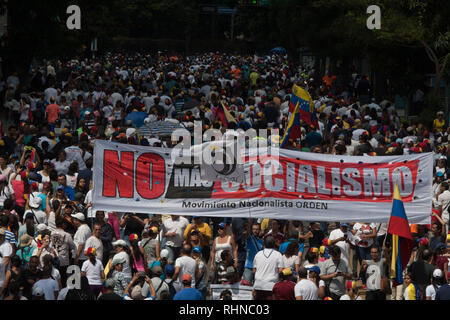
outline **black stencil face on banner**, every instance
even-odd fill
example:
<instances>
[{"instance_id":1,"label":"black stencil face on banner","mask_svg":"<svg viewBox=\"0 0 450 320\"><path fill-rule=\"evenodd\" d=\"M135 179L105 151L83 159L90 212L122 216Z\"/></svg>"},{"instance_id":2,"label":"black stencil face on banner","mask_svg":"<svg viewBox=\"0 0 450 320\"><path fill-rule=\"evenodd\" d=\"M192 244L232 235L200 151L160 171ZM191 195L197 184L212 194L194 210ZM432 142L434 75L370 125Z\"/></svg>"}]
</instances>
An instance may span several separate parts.
<instances>
[{"instance_id":1,"label":"black stencil face on banner","mask_svg":"<svg viewBox=\"0 0 450 320\"><path fill-rule=\"evenodd\" d=\"M170 199L197 198L206 198L210 199L213 191L214 183L212 182L202 181L200 177L200 166L181 164L179 165L174 165L165 196L165 198Z\"/></svg>"}]
</instances>

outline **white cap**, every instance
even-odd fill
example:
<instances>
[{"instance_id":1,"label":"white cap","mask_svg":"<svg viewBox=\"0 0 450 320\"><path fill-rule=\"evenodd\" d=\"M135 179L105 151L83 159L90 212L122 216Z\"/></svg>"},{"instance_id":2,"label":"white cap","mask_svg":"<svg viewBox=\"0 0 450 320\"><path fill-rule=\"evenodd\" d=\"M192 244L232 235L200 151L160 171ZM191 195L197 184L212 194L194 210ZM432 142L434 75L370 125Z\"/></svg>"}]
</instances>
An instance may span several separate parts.
<instances>
[{"instance_id":1,"label":"white cap","mask_svg":"<svg viewBox=\"0 0 450 320\"><path fill-rule=\"evenodd\" d=\"M66 106L65 105L64 110L70 110L70 106Z\"/></svg>"},{"instance_id":2,"label":"white cap","mask_svg":"<svg viewBox=\"0 0 450 320\"><path fill-rule=\"evenodd\" d=\"M118 246L123 246L123 247L127 246L126 242L124 240L120 239L112 243L113 247Z\"/></svg>"},{"instance_id":3,"label":"white cap","mask_svg":"<svg viewBox=\"0 0 450 320\"><path fill-rule=\"evenodd\" d=\"M83 213L79 212L75 214L73 214L70 216L81 221L85 221L85 217Z\"/></svg>"},{"instance_id":4,"label":"white cap","mask_svg":"<svg viewBox=\"0 0 450 320\"><path fill-rule=\"evenodd\" d=\"M437 268L437 269L434 270L432 276L434 278L439 278L443 277L443 274L442 270Z\"/></svg>"},{"instance_id":5,"label":"white cap","mask_svg":"<svg viewBox=\"0 0 450 320\"><path fill-rule=\"evenodd\" d=\"M162 258L168 258L169 254L169 251L167 249L163 249L162 251L161 249L160 256Z\"/></svg>"},{"instance_id":6,"label":"white cap","mask_svg":"<svg viewBox=\"0 0 450 320\"><path fill-rule=\"evenodd\" d=\"M363 118L366 120L372 120L372 118L368 115L367 115Z\"/></svg>"},{"instance_id":7,"label":"white cap","mask_svg":"<svg viewBox=\"0 0 450 320\"><path fill-rule=\"evenodd\" d=\"M88 115L92 112L88 111L87 111L83 114Z\"/></svg>"},{"instance_id":8,"label":"white cap","mask_svg":"<svg viewBox=\"0 0 450 320\"><path fill-rule=\"evenodd\" d=\"M126 135L127 137L131 137L136 135L136 129L134 128L127 128L126 131Z\"/></svg>"},{"instance_id":9,"label":"white cap","mask_svg":"<svg viewBox=\"0 0 450 320\"><path fill-rule=\"evenodd\" d=\"M42 223L37 225L37 230L39 233L43 231L48 229L47 225Z\"/></svg>"}]
</instances>

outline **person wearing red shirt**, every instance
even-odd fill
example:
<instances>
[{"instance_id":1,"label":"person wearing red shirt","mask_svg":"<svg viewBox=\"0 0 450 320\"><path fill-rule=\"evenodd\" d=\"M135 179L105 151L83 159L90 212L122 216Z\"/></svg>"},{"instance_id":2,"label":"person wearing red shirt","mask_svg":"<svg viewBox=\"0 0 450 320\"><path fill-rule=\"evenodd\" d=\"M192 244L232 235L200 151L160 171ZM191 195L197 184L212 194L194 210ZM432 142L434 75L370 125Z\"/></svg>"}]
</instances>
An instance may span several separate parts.
<instances>
[{"instance_id":1,"label":"person wearing red shirt","mask_svg":"<svg viewBox=\"0 0 450 320\"><path fill-rule=\"evenodd\" d=\"M48 123L53 124L58 118L61 111L60 107L56 104L55 105L55 101L54 97L51 97L50 101L51 103L46 108L46 115L48 122Z\"/></svg>"},{"instance_id":2,"label":"person wearing red shirt","mask_svg":"<svg viewBox=\"0 0 450 320\"><path fill-rule=\"evenodd\" d=\"M273 301L274 300L296 300L294 292L295 284L292 280L293 276L293 274L291 268L284 268L280 274L280 278L281 280L275 284L272 290Z\"/></svg>"}]
</instances>

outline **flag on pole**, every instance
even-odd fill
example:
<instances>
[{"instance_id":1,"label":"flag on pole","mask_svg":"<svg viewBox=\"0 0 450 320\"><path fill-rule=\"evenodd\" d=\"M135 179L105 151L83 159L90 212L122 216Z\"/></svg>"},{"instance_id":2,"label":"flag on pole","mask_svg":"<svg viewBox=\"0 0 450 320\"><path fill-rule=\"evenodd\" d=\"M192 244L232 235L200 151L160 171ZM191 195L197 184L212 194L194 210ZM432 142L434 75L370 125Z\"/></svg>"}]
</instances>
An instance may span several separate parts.
<instances>
[{"instance_id":1,"label":"flag on pole","mask_svg":"<svg viewBox=\"0 0 450 320\"><path fill-rule=\"evenodd\" d=\"M297 102L297 104L292 114L288 125L287 128L280 145L281 148L285 147L287 143L290 139L294 140L300 138L301 134L300 127L300 117L299 102Z\"/></svg>"},{"instance_id":2,"label":"flag on pole","mask_svg":"<svg viewBox=\"0 0 450 320\"><path fill-rule=\"evenodd\" d=\"M394 190L392 209L388 229L388 233L392 235L392 252L391 259L390 276L393 281L393 287L403 283L403 272L410 258L414 243L413 239L404 207L397 184L396 183Z\"/></svg>"},{"instance_id":3,"label":"flag on pole","mask_svg":"<svg viewBox=\"0 0 450 320\"><path fill-rule=\"evenodd\" d=\"M299 106L300 119L309 125L313 125L318 129L318 121L315 110L315 107L309 92L294 83L292 90L292 92L289 104L289 112L293 113L298 103L300 107Z\"/></svg>"},{"instance_id":4,"label":"flag on pole","mask_svg":"<svg viewBox=\"0 0 450 320\"><path fill-rule=\"evenodd\" d=\"M231 114L227 108L223 103L220 103L216 110L216 115L217 115L224 126L226 128L228 128L228 124L231 122L233 122L237 123L237 122L233 116ZM213 116L215 117L214 113Z\"/></svg>"}]
</instances>

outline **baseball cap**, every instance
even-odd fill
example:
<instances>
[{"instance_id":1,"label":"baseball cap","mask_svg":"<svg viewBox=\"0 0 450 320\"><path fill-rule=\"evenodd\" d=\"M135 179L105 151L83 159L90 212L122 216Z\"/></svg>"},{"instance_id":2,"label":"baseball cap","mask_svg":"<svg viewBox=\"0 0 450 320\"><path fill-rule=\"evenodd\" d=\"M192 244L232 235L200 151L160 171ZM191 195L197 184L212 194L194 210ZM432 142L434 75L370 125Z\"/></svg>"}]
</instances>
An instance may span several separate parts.
<instances>
[{"instance_id":1,"label":"baseball cap","mask_svg":"<svg viewBox=\"0 0 450 320\"><path fill-rule=\"evenodd\" d=\"M182 276L182 283L191 283L192 281L192 276L190 274L186 273Z\"/></svg>"},{"instance_id":2,"label":"baseball cap","mask_svg":"<svg viewBox=\"0 0 450 320\"><path fill-rule=\"evenodd\" d=\"M42 223L40 224L38 224L36 228L37 228L38 233L44 232L43 231L48 229L47 225Z\"/></svg>"},{"instance_id":3,"label":"baseball cap","mask_svg":"<svg viewBox=\"0 0 450 320\"><path fill-rule=\"evenodd\" d=\"M134 241L139 239L138 235L136 234L130 234L129 239L130 242Z\"/></svg>"},{"instance_id":4,"label":"baseball cap","mask_svg":"<svg viewBox=\"0 0 450 320\"><path fill-rule=\"evenodd\" d=\"M55 189L58 190L64 190L64 186L60 185Z\"/></svg>"},{"instance_id":5,"label":"baseball cap","mask_svg":"<svg viewBox=\"0 0 450 320\"><path fill-rule=\"evenodd\" d=\"M72 216L71 217L81 221L85 221L85 217L83 213L79 212L75 214L70 215Z\"/></svg>"},{"instance_id":6,"label":"baseball cap","mask_svg":"<svg viewBox=\"0 0 450 320\"><path fill-rule=\"evenodd\" d=\"M349 227L349 224L347 223L341 223L341 226L344 227Z\"/></svg>"},{"instance_id":7,"label":"baseball cap","mask_svg":"<svg viewBox=\"0 0 450 320\"><path fill-rule=\"evenodd\" d=\"M442 270L437 268L437 269L434 270L432 276L434 278L441 278L443 277L443 273Z\"/></svg>"},{"instance_id":8,"label":"baseball cap","mask_svg":"<svg viewBox=\"0 0 450 320\"><path fill-rule=\"evenodd\" d=\"M148 230L154 234L157 234L158 232L158 228L155 226L152 227Z\"/></svg>"},{"instance_id":9,"label":"baseball cap","mask_svg":"<svg viewBox=\"0 0 450 320\"><path fill-rule=\"evenodd\" d=\"M126 263L126 262L125 258L121 257L115 257L117 258L113 258L112 263L112 265L113 267L118 264L122 264Z\"/></svg>"},{"instance_id":10,"label":"baseball cap","mask_svg":"<svg viewBox=\"0 0 450 320\"><path fill-rule=\"evenodd\" d=\"M160 276L163 272L163 270L161 266L157 265L156 265L152 267L151 270L152 273L157 275Z\"/></svg>"},{"instance_id":11,"label":"baseball cap","mask_svg":"<svg viewBox=\"0 0 450 320\"><path fill-rule=\"evenodd\" d=\"M193 248L193 252L202 253L202 248L197 246Z\"/></svg>"},{"instance_id":12,"label":"baseball cap","mask_svg":"<svg viewBox=\"0 0 450 320\"><path fill-rule=\"evenodd\" d=\"M163 249L162 251L161 249L160 256L162 258L168 258L169 254L169 251L167 249Z\"/></svg>"},{"instance_id":13,"label":"baseball cap","mask_svg":"<svg viewBox=\"0 0 450 320\"><path fill-rule=\"evenodd\" d=\"M435 174L439 177L442 177L444 175L442 171L439 171Z\"/></svg>"},{"instance_id":14,"label":"baseball cap","mask_svg":"<svg viewBox=\"0 0 450 320\"><path fill-rule=\"evenodd\" d=\"M429 242L428 238L424 237L419 239L418 238L417 242L423 245L427 246L429 243Z\"/></svg>"},{"instance_id":15,"label":"baseball cap","mask_svg":"<svg viewBox=\"0 0 450 320\"><path fill-rule=\"evenodd\" d=\"M86 256L87 256L91 254L94 255L96 255L96 248L92 247L90 247L86 250L86 254L85 252Z\"/></svg>"},{"instance_id":16,"label":"baseball cap","mask_svg":"<svg viewBox=\"0 0 450 320\"><path fill-rule=\"evenodd\" d=\"M70 110L70 106L66 106L65 105L64 110Z\"/></svg>"},{"instance_id":17,"label":"baseball cap","mask_svg":"<svg viewBox=\"0 0 450 320\"><path fill-rule=\"evenodd\" d=\"M141 300L143 298L142 293L142 287L139 285L135 285L132 290L131 294L131 298L134 300Z\"/></svg>"},{"instance_id":18,"label":"baseball cap","mask_svg":"<svg viewBox=\"0 0 450 320\"><path fill-rule=\"evenodd\" d=\"M286 276L292 275L292 271L291 268L286 268L282 270L282 274Z\"/></svg>"},{"instance_id":19,"label":"baseball cap","mask_svg":"<svg viewBox=\"0 0 450 320\"><path fill-rule=\"evenodd\" d=\"M308 271L311 271L317 273L315 274L320 274L321 272L320 268L318 266L314 266L310 268L307 268Z\"/></svg>"},{"instance_id":20,"label":"baseball cap","mask_svg":"<svg viewBox=\"0 0 450 320\"><path fill-rule=\"evenodd\" d=\"M113 278L109 278L105 280L105 288L114 288L115 286L115 280Z\"/></svg>"},{"instance_id":21,"label":"baseball cap","mask_svg":"<svg viewBox=\"0 0 450 320\"><path fill-rule=\"evenodd\" d=\"M125 241L121 239L118 240L112 243L113 247L117 246L121 246L126 247L127 245Z\"/></svg>"},{"instance_id":22,"label":"baseball cap","mask_svg":"<svg viewBox=\"0 0 450 320\"><path fill-rule=\"evenodd\" d=\"M175 271L175 269L173 265L169 264L168 263L165 267L165 273L167 277L169 277L173 275Z\"/></svg>"},{"instance_id":23,"label":"baseball cap","mask_svg":"<svg viewBox=\"0 0 450 320\"><path fill-rule=\"evenodd\" d=\"M218 227L224 229L226 228L226 224L223 222L221 223L219 223Z\"/></svg>"}]
</instances>

